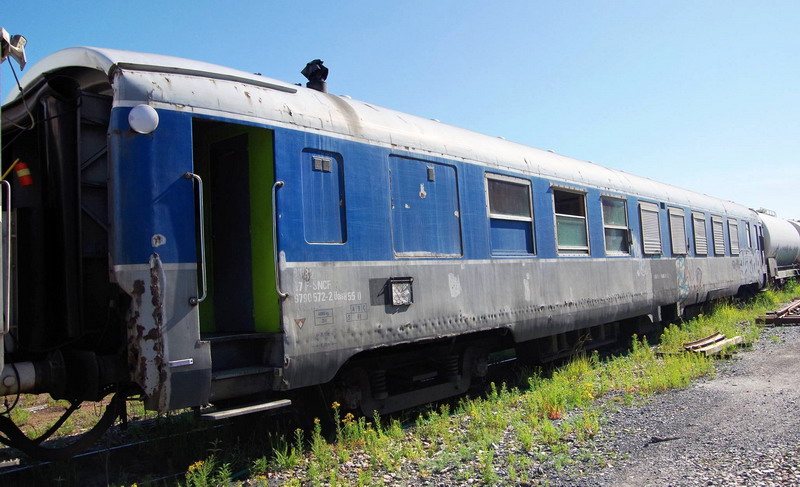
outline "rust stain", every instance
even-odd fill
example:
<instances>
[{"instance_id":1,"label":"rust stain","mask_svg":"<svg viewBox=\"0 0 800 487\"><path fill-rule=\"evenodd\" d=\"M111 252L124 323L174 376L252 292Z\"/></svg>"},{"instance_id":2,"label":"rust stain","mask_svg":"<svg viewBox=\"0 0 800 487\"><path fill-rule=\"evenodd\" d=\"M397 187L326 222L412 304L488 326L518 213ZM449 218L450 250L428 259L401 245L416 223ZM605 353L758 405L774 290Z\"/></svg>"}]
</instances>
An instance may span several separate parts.
<instances>
[{"instance_id":1,"label":"rust stain","mask_svg":"<svg viewBox=\"0 0 800 487\"><path fill-rule=\"evenodd\" d=\"M157 253L153 253L150 260L150 290L152 298L151 303L153 307L152 317L154 326L143 339L154 341L153 346L153 350L155 353L154 363L156 367L158 375L158 384L157 388L160 392L166 383L167 379L167 374L164 362L163 323L163 299L161 291L161 278L162 268L160 258Z\"/></svg>"},{"instance_id":2,"label":"rust stain","mask_svg":"<svg viewBox=\"0 0 800 487\"><path fill-rule=\"evenodd\" d=\"M143 280L135 280L132 295L133 300L131 308L128 313L127 327L128 331L128 356L129 372L131 377L135 377L140 361L141 354L139 344L144 327L139 324L140 316L139 310L141 306L142 298L145 289Z\"/></svg>"},{"instance_id":3,"label":"rust stain","mask_svg":"<svg viewBox=\"0 0 800 487\"><path fill-rule=\"evenodd\" d=\"M134 283L133 295L135 299L137 307L141 305L141 301L142 295L145 291L144 282L143 280L136 280Z\"/></svg>"},{"instance_id":4,"label":"rust stain","mask_svg":"<svg viewBox=\"0 0 800 487\"><path fill-rule=\"evenodd\" d=\"M131 294L132 298L131 308L128 313L128 363L131 377L142 389L147 396L158 404L160 409L166 408L167 369L165 359L165 348L163 332L164 323L163 270L159 255L153 252L149 260L149 275L143 275L143 279L135 280ZM147 292L150 295L148 299L144 296ZM149 285L145 282L149 276Z\"/></svg>"}]
</instances>

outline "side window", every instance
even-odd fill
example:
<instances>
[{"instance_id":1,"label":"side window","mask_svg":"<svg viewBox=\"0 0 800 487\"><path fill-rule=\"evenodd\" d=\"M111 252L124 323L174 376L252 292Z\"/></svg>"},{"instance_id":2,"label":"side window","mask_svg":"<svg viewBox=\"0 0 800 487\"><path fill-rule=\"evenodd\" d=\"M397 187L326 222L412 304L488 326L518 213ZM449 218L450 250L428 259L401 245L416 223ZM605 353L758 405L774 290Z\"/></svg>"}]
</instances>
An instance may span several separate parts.
<instances>
[{"instance_id":1,"label":"side window","mask_svg":"<svg viewBox=\"0 0 800 487\"><path fill-rule=\"evenodd\" d=\"M714 250L714 255L725 255L725 250L724 235L723 222L722 218L717 216L712 216L712 227Z\"/></svg>"},{"instance_id":2,"label":"side window","mask_svg":"<svg viewBox=\"0 0 800 487\"><path fill-rule=\"evenodd\" d=\"M750 224L749 222L745 222L745 228L746 232L745 237L746 235L746 240L744 243L744 247L750 248L751 246L751 229Z\"/></svg>"},{"instance_id":3,"label":"side window","mask_svg":"<svg viewBox=\"0 0 800 487\"><path fill-rule=\"evenodd\" d=\"M553 192L556 223L556 234L557 248L560 253L577 254L589 254L589 249L586 214L585 194L553 188Z\"/></svg>"},{"instance_id":4,"label":"side window","mask_svg":"<svg viewBox=\"0 0 800 487\"><path fill-rule=\"evenodd\" d=\"M731 249L731 255L739 255L739 245L738 222L734 219L728 219L728 225L729 237Z\"/></svg>"},{"instance_id":5,"label":"side window","mask_svg":"<svg viewBox=\"0 0 800 487\"><path fill-rule=\"evenodd\" d=\"M707 255L708 253L707 233L704 214L700 212L692 212L692 218L695 246L695 251L696 255Z\"/></svg>"},{"instance_id":6,"label":"side window","mask_svg":"<svg viewBox=\"0 0 800 487\"><path fill-rule=\"evenodd\" d=\"M347 238L343 165L341 155L315 151L306 149L303 153L303 159L301 173L303 192L303 223L305 240L310 243L344 243Z\"/></svg>"},{"instance_id":7,"label":"side window","mask_svg":"<svg viewBox=\"0 0 800 487\"><path fill-rule=\"evenodd\" d=\"M532 208L531 187L530 181L496 174L486 173L487 210L490 223L490 233L492 254L498 255L535 254Z\"/></svg>"},{"instance_id":8,"label":"side window","mask_svg":"<svg viewBox=\"0 0 800 487\"><path fill-rule=\"evenodd\" d=\"M645 202L639 202L642 237L642 245L644 254L649 255L657 255L662 253L660 228L659 219L659 207L657 204Z\"/></svg>"},{"instance_id":9,"label":"side window","mask_svg":"<svg viewBox=\"0 0 800 487\"><path fill-rule=\"evenodd\" d=\"M628 227L626 205L626 201L623 199L608 197L601 197L601 201L603 213L604 236L606 252L610 254L629 254Z\"/></svg>"},{"instance_id":10,"label":"side window","mask_svg":"<svg viewBox=\"0 0 800 487\"><path fill-rule=\"evenodd\" d=\"M453 257L462 255L460 218L456 170L453 166L421 160L395 156L390 156L391 213L392 217L392 236L395 255L402 257Z\"/></svg>"},{"instance_id":11,"label":"side window","mask_svg":"<svg viewBox=\"0 0 800 487\"><path fill-rule=\"evenodd\" d=\"M686 229L684 211L678 208L669 208L668 212L672 253L674 255L685 255L688 253L686 236Z\"/></svg>"}]
</instances>

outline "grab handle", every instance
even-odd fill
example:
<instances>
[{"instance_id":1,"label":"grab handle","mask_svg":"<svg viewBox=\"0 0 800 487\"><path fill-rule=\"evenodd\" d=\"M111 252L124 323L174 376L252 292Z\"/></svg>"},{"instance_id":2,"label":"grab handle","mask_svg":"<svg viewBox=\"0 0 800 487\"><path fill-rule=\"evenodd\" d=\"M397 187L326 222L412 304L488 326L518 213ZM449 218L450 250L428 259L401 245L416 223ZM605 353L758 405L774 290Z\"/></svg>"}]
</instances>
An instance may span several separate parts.
<instances>
[{"instance_id":1,"label":"grab handle","mask_svg":"<svg viewBox=\"0 0 800 487\"><path fill-rule=\"evenodd\" d=\"M11 220L11 185L9 181L3 179L0 183L5 190L4 206L5 208L5 238L2 244L5 246L2 266L3 276L3 316L4 322L2 326L2 334L9 333L11 314L10 309L11 299L11 235L12 231Z\"/></svg>"},{"instance_id":2,"label":"grab handle","mask_svg":"<svg viewBox=\"0 0 800 487\"><path fill-rule=\"evenodd\" d=\"M206 256L205 249L204 213L203 192L203 183L200 176L191 172L185 172L184 178L192 180L194 187L194 182L197 182L198 192L198 196L197 203L199 211L199 222L200 254L201 277L202 285L202 293L197 297L192 297L188 300L190 305L195 306L207 298Z\"/></svg>"},{"instance_id":3,"label":"grab handle","mask_svg":"<svg viewBox=\"0 0 800 487\"><path fill-rule=\"evenodd\" d=\"M277 294L283 299L289 296L288 293L282 292L280 284L279 264L277 244L278 237L277 230L277 212L276 201L277 189L284 186L284 181L277 181L273 184L272 191L272 213L273 235L273 251L274 259L275 283Z\"/></svg>"}]
</instances>

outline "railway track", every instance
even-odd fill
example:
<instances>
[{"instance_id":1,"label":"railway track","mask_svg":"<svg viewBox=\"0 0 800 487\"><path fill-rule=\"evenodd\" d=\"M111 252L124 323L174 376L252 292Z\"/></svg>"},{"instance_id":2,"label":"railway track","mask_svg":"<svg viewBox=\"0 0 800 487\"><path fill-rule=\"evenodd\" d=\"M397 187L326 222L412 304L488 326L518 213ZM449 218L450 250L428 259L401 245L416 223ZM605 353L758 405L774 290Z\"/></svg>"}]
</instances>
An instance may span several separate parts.
<instances>
[{"instance_id":1,"label":"railway track","mask_svg":"<svg viewBox=\"0 0 800 487\"><path fill-rule=\"evenodd\" d=\"M181 476L188 465L200 455L205 455L205 445L223 444L231 433L234 423L203 424L187 429L187 419L175 417L160 421L159 429L167 428L170 433L154 435L150 430L154 424L140 425L142 431L134 433L114 431L107 434L103 441L107 445L78 455L68 461L35 461L22 457L5 461L5 468L0 467L0 485L7 486L20 485L110 485L150 478L168 479ZM173 424L164 426L168 420ZM158 420L148 420L149 424Z\"/></svg>"},{"instance_id":2,"label":"railway track","mask_svg":"<svg viewBox=\"0 0 800 487\"><path fill-rule=\"evenodd\" d=\"M796 325L800 324L800 297L795 297L793 301L780 309L757 318L755 323L765 324L774 326L789 325Z\"/></svg>"},{"instance_id":3,"label":"railway track","mask_svg":"<svg viewBox=\"0 0 800 487\"><path fill-rule=\"evenodd\" d=\"M19 457L18 464L0 468L0 486L23 485L109 485L135 482L139 485L162 485L166 482L183 480L188 465L217 452L230 452L247 444L249 451L241 453L247 464L273 450L271 442L281 436L289 438L292 431L304 420L291 414L257 414L213 423L195 422L192 411L171 417L130 423L128 431L120 431L117 427L104 438L107 446L78 455L68 462L36 462ZM521 368L531 366L520 362L511 355L501 354L490 364L485 383L503 383L518 385ZM486 388L478 385L465 395L410 409L387 416L398 418L404 426L412 426L420 413L443 404L450 404L450 410L455 411L460 400L466 396L476 397L484 393ZM598 348L598 352L603 356L622 353L628 344L623 339L619 343ZM568 355L541 366L545 373L568 360ZM331 410L323 398L319 398L320 407L315 409L316 414L325 414ZM245 470L237 474L247 475Z\"/></svg>"},{"instance_id":4,"label":"railway track","mask_svg":"<svg viewBox=\"0 0 800 487\"><path fill-rule=\"evenodd\" d=\"M243 449L242 456L250 458L247 463L266 454L274 445L269 443L282 435L287 438L300 422L289 414L259 414L212 423L194 423L192 412L160 419L132 422L126 432L116 428L109 432L100 443L106 445L78 455L68 461L36 461L14 455L11 449L0 450L6 459L0 466L0 486L61 485L111 485L135 482L139 485L162 485L166 482L182 480L189 465L218 452ZM492 364L487 382L513 381L516 361L512 359L503 359ZM423 408L413 408L391 416L402 418L414 418ZM480 395L483 389L477 388L470 395ZM460 398L454 398L447 402L455 405ZM414 420L401 421L413 426Z\"/></svg>"}]
</instances>

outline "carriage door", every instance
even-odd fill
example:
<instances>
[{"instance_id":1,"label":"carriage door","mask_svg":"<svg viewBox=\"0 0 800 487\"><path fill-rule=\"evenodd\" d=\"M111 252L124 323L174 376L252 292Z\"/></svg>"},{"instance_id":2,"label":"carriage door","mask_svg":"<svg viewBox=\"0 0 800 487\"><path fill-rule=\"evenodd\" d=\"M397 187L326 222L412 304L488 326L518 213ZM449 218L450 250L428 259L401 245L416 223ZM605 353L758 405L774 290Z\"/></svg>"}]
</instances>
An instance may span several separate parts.
<instances>
[{"instance_id":1,"label":"carriage door","mask_svg":"<svg viewBox=\"0 0 800 487\"><path fill-rule=\"evenodd\" d=\"M204 180L204 205L206 258L208 285L208 297L200 306L201 331L205 333L266 333L279 331L279 303L275 288L272 237L271 187L273 182L273 140L272 131L232 124L195 120L193 128L195 169Z\"/></svg>"}]
</instances>

